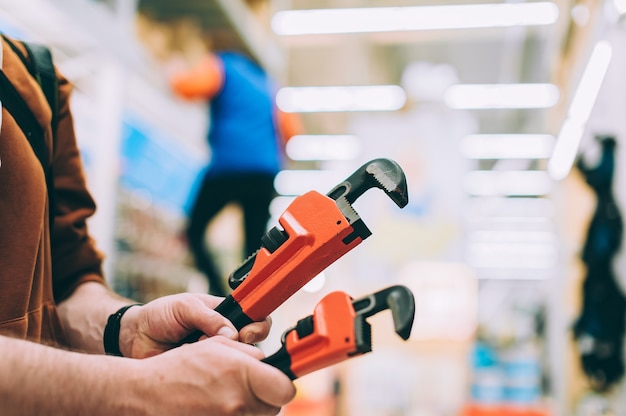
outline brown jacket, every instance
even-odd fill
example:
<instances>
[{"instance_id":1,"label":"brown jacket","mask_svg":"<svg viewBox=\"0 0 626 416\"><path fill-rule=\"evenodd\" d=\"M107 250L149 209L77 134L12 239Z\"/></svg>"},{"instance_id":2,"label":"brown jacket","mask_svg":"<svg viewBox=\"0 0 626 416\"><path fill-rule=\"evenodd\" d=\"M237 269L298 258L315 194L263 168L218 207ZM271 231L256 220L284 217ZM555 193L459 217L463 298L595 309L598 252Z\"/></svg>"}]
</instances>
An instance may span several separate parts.
<instances>
[{"instance_id":1,"label":"brown jacket","mask_svg":"<svg viewBox=\"0 0 626 416\"><path fill-rule=\"evenodd\" d=\"M13 118L3 106L0 136L0 334L61 346L67 345L55 304L66 298L77 285L86 280L104 281L101 272L101 257L88 233L85 220L95 211L94 202L86 188L85 178L75 138L69 100L72 87L64 77L58 75L60 92L58 128L54 140L54 153L52 147L51 110L39 86L7 43L2 39L2 70L22 96L45 130L45 139L49 149L54 177L56 214L52 233L49 229L46 182L43 170L28 141Z\"/></svg>"}]
</instances>

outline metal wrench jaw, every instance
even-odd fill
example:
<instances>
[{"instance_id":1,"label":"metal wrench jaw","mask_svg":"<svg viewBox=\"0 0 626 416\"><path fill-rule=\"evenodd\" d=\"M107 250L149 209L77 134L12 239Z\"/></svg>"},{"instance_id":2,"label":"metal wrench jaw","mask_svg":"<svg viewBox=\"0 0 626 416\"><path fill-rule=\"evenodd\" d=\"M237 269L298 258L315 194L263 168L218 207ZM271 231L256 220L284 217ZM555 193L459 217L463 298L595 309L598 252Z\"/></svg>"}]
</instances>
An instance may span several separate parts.
<instances>
[{"instance_id":1,"label":"metal wrench jaw","mask_svg":"<svg viewBox=\"0 0 626 416\"><path fill-rule=\"evenodd\" d=\"M353 203L368 189L376 187L383 190L398 207L402 208L408 204L408 192L405 174L399 164L391 159L379 158L370 161L364 164L345 180L333 188L327 195L338 202L341 198L345 198L349 205Z\"/></svg>"},{"instance_id":2,"label":"metal wrench jaw","mask_svg":"<svg viewBox=\"0 0 626 416\"><path fill-rule=\"evenodd\" d=\"M410 337L415 315L415 302L413 294L407 287L400 285L395 285L352 302L357 316L366 318L390 308L392 314L395 332L403 339L406 340Z\"/></svg>"}]
</instances>

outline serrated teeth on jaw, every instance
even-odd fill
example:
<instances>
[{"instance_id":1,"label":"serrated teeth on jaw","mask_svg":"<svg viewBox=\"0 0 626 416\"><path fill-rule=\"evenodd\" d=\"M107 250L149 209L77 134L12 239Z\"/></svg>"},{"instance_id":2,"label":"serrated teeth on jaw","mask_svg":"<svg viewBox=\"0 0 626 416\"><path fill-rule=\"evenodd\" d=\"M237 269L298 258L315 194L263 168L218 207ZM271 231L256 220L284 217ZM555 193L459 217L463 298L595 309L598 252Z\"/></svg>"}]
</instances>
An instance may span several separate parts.
<instances>
[{"instance_id":1,"label":"serrated teeth on jaw","mask_svg":"<svg viewBox=\"0 0 626 416\"><path fill-rule=\"evenodd\" d=\"M360 218L356 211L348 201L345 197L342 197L337 200L337 204L344 215L348 221L350 225Z\"/></svg>"},{"instance_id":2,"label":"serrated teeth on jaw","mask_svg":"<svg viewBox=\"0 0 626 416\"><path fill-rule=\"evenodd\" d=\"M385 190L389 192L393 191L396 187L396 185L386 174L378 165L372 164L367 167L366 171L373 175L374 179L382 185Z\"/></svg>"}]
</instances>

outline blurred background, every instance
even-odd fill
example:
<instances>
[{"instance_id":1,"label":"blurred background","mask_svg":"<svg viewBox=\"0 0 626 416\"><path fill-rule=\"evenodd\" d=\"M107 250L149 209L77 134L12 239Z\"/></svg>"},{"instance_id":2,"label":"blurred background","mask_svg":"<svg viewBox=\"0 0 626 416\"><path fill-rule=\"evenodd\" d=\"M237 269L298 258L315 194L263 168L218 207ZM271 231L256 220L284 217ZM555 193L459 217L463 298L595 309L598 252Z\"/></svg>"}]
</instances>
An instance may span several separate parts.
<instances>
[{"instance_id":1,"label":"blurred background","mask_svg":"<svg viewBox=\"0 0 626 416\"><path fill-rule=\"evenodd\" d=\"M626 133L626 37L624 0L490 1L334 0L0 0L0 30L8 35L49 45L62 72L75 84L73 111L88 180L99 209L89 225L105 254L108 280L119 293L144 301L170 293L207 290L206 278L194 268L182 232L198 175L210 157L204 133L211 122L206 104L185 101L173 95L167 81L173 65L197 62L207 51L232 50L247 54L280 82L279 108L301 115L306 134L292 138L287 147L287 167L276 178L271 227L294 197L313 189L325 193L365 162L382 156L396 160L407 174L410 202L402 211L378 191L367 193L353 205L374 234L275 311L271 335L260 347L269 355L279 348L281 334L311 312L323 295L341 289L355 298L394 284L407 285L415 294L417 313L412 335L406 343L395 335L389 314L373 316L373 352L298 379L298 397L282 411L284 415L433 416L464 415L626 415L626 393L622 382L624 313L620 299L626 264L618 243L605 248L614 272L594 287L582 250L591 238L591 220L605 218L596 210L600 195L579 165L608 167L613 176L612 191L618 210L610 213L614 220L625 201L622 140ZM206 232L226 275L240 264L242 237L239 208L228 205ZM617 306L602 300L607 291L618 297ZM615 154L607 154L606 140L615 140ZM621 228L607 226L603 232L621 234Z\"/></svg>"}]
</instances>

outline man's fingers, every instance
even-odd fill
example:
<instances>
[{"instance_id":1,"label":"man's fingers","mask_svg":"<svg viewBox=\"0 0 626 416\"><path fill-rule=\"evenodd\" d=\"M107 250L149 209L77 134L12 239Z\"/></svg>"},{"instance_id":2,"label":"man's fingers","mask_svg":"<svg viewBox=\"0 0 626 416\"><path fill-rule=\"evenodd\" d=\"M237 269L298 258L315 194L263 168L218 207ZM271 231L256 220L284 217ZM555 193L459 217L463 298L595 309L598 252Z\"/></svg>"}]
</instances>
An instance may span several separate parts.
<instances>
[{"instance_id":1,"label":"man's fingers","mask_svg":"<svg viewBox=\"0 0 626 416\"><path fill-rule=\"evenodd\" d=\"M260 360L265 357L264 353L258 348L254 346L224 338L211 338L210 341L219 343L235 349L244 353L252 357L256 360Z\"/></svg>"},{"instance_id":2,"label":"man's fingers","mask_svg":"<svg viewBox=\"0 0 626 416\"><path fill-rule=\"evenodd\" d=\"M271 318L267 317L265 320L258 322L253 322L240 330L238 340L248 344L254 344L262 341L266 339L270 331L271 325ZM215 308L222 302L224 298L209 295L199 294L193 294L193 296L211 309ZM224 335L232 339L237 339L237 337L229 333L226 334L217 333L219 335ZM204 332L208 335L215 335L216 333L208 333ZM201 327L200 330L204 331Z\"/></svg>"},{"instance_id":3,"label":"man's fingers","mask_svg":"<svg viewBox=\"0 0 626 416\"><path fill-rule=\"evenodd\" d=\"M224 299L225 298L206 294L197 293L190 293L189 295L197 299L198 299L211 309L215 309Z\"/></svg>"},{"instance_id":4,"label":"man's fingers","mask_svg":"<svg viewBox=\"0 0 626 416\"><path fill-rule=\"evenodd\" d=\"M248 371L247 377L250 390L258 400L272 407L280 408L292 400L296 393L295 387L290 379L279 370L272 366L259 361L265 357L262 351L255 347L244 343L223 339L212 338L209 342L218 342L248 354L253 359L247 367Z\"/></svg>"},{"instance_id":5,"label":"man's fingers","mask_svg":"<svg viewBox=\"0 0 626 416\"><path fill-rule=\"evenodd\" d=\"M284 406L292 400L296 393L295 387L289 378L279 370L272 366L261 362L256 365L249 366L248 380L250 389L259 400L271 406L278 407Z\"/></svg>"},{"instance_id":6,"label":"man's fingers","mask_svg":"<svg viewBox=\"0 0 626 416\"><path fill-rule=\"evenodd\" d=\"M254 414L275 415L280 412L280 408L287 404L295 397L296 391L295 387L291 380L279 370L272 366L259 361L266 357L261 350L254 346L220 337L214 337L205 342L219 343L230 348L243 352L247 357L243 356L240 358L247 363L240 367L246 372L245 377L247 381L249 391L257 401Z\"/></svg>"},{"instance_id":7,"label":"man's fingers","mask_svg":"<svg viewBox=\"0 0 626 416\"><path fill-rule=\"evenodd\" d=\"M267 317L264 321L251 323L242 328L239 334L239 340L245 343L250 344L254 344L262 341L266 339L270 331L271 327L271 318Z\"/></svg>"},{"instance_id":8,"label":"man's fingers","mask_svg":"<svg viewBox=\"0 0 626 416\"><path fill-rule=\"evenodd\" d=\"M219 298L215 298L207 295L205 296L193 296L183 303L183 307L177 309L178 318L184 327L197 330L208 336L220 335L234 340L238 340L238 333L232 323L226 318L212 309L219 303Z\"/></svg>"}]
</instances>

